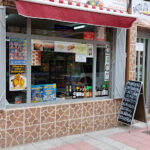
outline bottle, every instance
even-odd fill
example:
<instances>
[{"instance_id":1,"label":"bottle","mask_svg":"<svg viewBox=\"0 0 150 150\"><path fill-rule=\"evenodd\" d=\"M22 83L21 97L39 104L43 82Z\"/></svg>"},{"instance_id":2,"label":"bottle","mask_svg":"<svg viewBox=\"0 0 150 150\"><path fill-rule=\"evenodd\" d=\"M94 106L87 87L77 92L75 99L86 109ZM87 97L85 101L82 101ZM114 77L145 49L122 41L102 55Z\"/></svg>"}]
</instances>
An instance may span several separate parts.
<instances>
[{"instance_id":1,"label":"bottle","mask_svg":"<svg viewBox=\"0 0 150 150\"><path fill-rule=\"evenodd\" d=\"M78 100L79 96L78 85L76 88L76 97Z\"/></svg>"},{"instance_id":2,"label":"bottle","mask_svg":"<svg viewBox=\"0 0 150 150\"><path fill-rule=\"evenodd\" d=\"M90 86L89 89L89 97L92 97L92 86Z\"/></svg>"},{"instance_id":3,"label":"bottle","mask_svg":"<svg viewBox=\"0 0 150 150\"><path fill-rule=\"evenodd\" d=\"M82 87L78 86L78 98L81 98L81 88Z\"/></svg>"},{"instance_id":4,"label":"bottle","mask_svg":"<svg viewBox=\"0 0 150 150\"><path fill-rule=\"evenodd\" d=\"M85 87L81 86L81 98L84 98L84 88Z\"/></svg>"},{"instance_id":5,"label":"bottle","mask_svg":"<svg viewBox=\"0 0 150 150\"><path fill-rule=\"evenodd\" d=\"M103 96L106 96L106 85L105 84L101 87L103 88L102 93Z\"/></svg>"},{"instance_id":6,"label":"bottle","mask_svg":"<svg viewBox=\"0 0 150 150\"><path fill-rule=\"evenodd\" d=\"M87 92L86 87L85 85L83 90L84 98L87 98Z\"/></svg>"},{"instance_id":7,"label":"bottle","mask_svg":"<svg viewBox=\"0 0 150 150\"><path fill-rule=\"evenodd\" d=\"M103 93L102 92L103 90L101 85L100 87L100 91L99 96L101 97Z\"/></svg>"},{"instance_id":8,"label":"bottle","mask_svg":"<svg viewBox=\"0 0 150 150\"><path fill-rule=\"evenodd\" d=\"M100 96L99 95L98 91L99 93L98 88L98 87L96 87L96 97Z\"/></svg>"},{"instance_id":9,"label":"bottle","mask_svg":"<svg viewBox=\"0 0 150 150\"><path fill-rule=\"evenodd\" d=\"M69 95L69 89L67 84L66 86L66 97L70 96Z\"/></svg>"},{"instance_id":10,"label":"bottle","mask_svg":"<svg viewBox=\"0 0 150 150\"><path fill-rule=\"evenodd\" d=\"M72 86L70 84L69 89L69 96L73 97L72 96L72 93L73 95L72 90Z\"/></svg>"},{"instance_id":11,"label":"bottle","mask_svg":"<svg viewBox=\"0 0 150 150\"><path fill-rule=\"evenodd\" d=\"M73 86L72 91L72 99L76 99L76 90L75 86Z\"/></svg>"},{"instance_id":12,"label":"bottle","mask_svg":"<svg viewBox=\"0 0 150 150\"><path fill-rule=\"evenodd\" d=\"M110 95L109 94L108 86L106 84L106 90L105 88L106 92L106 96Z\"/></svg>"},{"instance_id":13,"label":"bottle","mask_svg":"<svg viewBox=\"0 0 150 150\"><path fill-rule=\"evenodd\" d=\"M87 92L87 99L89 96L89 86L88 85L86 90Z\"/></svg>"},{"instance_id":14,"label":"bottle","mask_svg":"<svg viewBox=\"0 0 150 150\"><path fill-rule=\"evenodd\" d=\"M100 87L98 87L98 98L101 94Z\"/></svg>"}]
</instances>

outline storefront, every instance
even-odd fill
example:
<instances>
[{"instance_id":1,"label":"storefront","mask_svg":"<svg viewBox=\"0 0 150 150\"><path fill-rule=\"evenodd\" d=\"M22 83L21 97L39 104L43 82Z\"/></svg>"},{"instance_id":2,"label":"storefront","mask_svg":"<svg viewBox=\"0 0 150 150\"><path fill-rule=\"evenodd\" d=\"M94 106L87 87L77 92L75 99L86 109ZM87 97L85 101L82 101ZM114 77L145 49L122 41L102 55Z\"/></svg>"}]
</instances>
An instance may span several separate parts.
<instances>
[{"instance_id":1,"label":"storefront","mask_svg":"<svg viewBox=\"0 0 150 150\"><path fill-rule=\"evenodd\" d=\"M127 5L126 1L114 2L95 3L91 5L90 0L85 3L79 3L76 1L35 1L16 1L16 7L0 7L1 21L0 30L2 34L0 41L1 46L0 49L0 56L1 64L0 69L1 85L0 89L1 99L1 108L5 109L0 113L0 122L2 122L0 126L0 147L5 147L47 139L69 135L85 133L85 132L94 131L117 126L117 116L119 109L122 95L124 90L125 79L126 49L126 29L131 27L132 23L137 19L127 13Z\"/></svg>"},{"instance_id":2,"label":"storefront","mask_svg":"<svg viewBox=\"0 0 150 150\"><path fill-rule=\"evenodd\" d=\"M143 82L144 86L144 92L146 104L146 107L149 108L150 97L149 93L150 89L150 84L149 79L150 81L149 75L150 71L149 67L150 68L149 64L150 60L150 38L149 34L150 32L149 28L150 24L149 18L150 19L149 15L148 15L150 11L150 2L146 2L142 0L143 1L133 1L132 8L132 13L138 15L137 34L136 51L136 80L139 81Z\"/></svg>"}]
</instances>

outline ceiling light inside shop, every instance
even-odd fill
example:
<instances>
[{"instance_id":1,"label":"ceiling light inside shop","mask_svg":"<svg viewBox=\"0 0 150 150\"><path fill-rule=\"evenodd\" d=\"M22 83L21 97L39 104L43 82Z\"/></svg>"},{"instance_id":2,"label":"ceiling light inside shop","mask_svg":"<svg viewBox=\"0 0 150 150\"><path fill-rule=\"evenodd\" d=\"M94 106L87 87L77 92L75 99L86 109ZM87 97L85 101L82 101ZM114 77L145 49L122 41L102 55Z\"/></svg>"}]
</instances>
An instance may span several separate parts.
<instances>
[{"instance_id":1,"label":"ceiling light inside shop","mask_svg":"<svg viewBox=\"0 0 150 150\"><path fill-rule=\"evenodd\" d=\"M79 26L75 26L74 29L75 30L83 28L85 28L85 25L81 25Z\"/></svg>"}]
</instances>

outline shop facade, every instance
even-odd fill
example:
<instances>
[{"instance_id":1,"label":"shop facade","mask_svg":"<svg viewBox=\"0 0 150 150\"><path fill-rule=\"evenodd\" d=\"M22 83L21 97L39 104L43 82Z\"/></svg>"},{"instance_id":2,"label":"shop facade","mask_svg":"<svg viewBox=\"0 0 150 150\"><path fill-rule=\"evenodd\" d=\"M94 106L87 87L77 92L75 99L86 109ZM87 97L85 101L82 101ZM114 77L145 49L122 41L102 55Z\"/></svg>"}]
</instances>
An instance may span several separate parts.
<instances>
[{"instance_id":1,"label":"shop facade","mask_svg":"<svg viewBox=\"0 0 150 150\"><path fill-rule=\"evenodd\" d=\"M6 147L64 136L78 134L110 128L119 125L117 121L117 117L119 110L124 89L125 80L126 58L126 30L131 27L136 18L127 13L127 1L122 1L118 2L118 9L115 11L111 2L111 9L109 4L104 2L102 8L101 3L95 3L91 5L90 1L87 3L79 3L76 1L61 1L57 2L51 1L40 2L32 1L16 1L16 3L5 1L0 8L0 17L1 21L0 28L1 33L0 41L1 45L0 50L0 58L1 62L0 71L1 82L0 91L1 96L0 131L0 147Z\"/></svg>"},{"instance_id":2,"label":"shop facade","mask_svg":"<svg viewBox=\"0 0 150 150\"><path fill-rule=\"evenodd\" d=\"M149 77L150 69L149 71L150 65L149 67L150 57L150 38L149 34L150 32L149 28L150 24L149 19L150 19L148 15L150 11L150 6L149 8L150 2L141 0L142 1L133 1L132 4L132 13L137 15L138 16L138 20L136 25L135 25L137 29L136 30L137 34L136 38L136 49L135 53L136 59L136 65L135 63L136 72L135 79L139 81L143 82L144 88L144 92L146 104L146 106L148 109L149 110L150 95L149 94L150 88Z\"/></svg>"}]
</instances>

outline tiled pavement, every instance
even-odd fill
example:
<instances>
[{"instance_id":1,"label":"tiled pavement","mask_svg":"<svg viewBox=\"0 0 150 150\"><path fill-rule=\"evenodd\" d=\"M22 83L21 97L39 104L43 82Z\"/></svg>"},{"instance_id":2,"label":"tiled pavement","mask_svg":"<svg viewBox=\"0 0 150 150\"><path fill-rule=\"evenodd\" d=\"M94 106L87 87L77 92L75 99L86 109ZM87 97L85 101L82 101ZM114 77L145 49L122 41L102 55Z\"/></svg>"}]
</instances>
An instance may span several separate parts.
<instances>
[{"instance_id":1,"label":"tiled pavement","mask_svg":"<svg viewBox=\"0 0 150 150\"><path fill-rule=\"evenodd\" d=\"M2 149L3 150L150 150L150 135L143 133L143 131L146 131L146 125L143 123L139 123L134 125L130 133L129 132L129 127L125 126L123 127L119 127L110 129L106 129L101 131L86 133L87 134L69 136L55 139L42 141L40 142L29 144L13 147Z\"/></svg>"}]
</instances>

